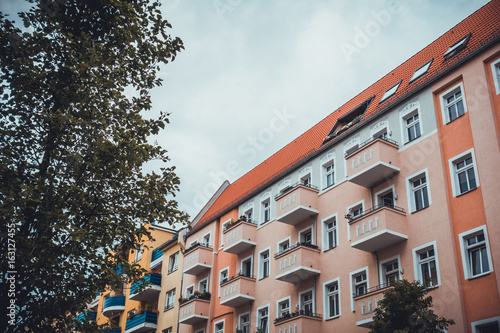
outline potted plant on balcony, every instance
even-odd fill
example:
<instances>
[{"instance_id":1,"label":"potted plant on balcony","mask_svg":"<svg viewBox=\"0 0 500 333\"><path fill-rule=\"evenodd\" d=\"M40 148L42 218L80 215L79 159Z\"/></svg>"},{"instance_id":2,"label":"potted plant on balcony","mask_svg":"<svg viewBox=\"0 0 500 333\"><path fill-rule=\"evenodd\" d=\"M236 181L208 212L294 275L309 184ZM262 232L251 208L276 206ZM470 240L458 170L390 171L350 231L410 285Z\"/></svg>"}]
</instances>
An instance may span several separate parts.
<instances>
[{"instance_id":1,"label":"potted plant on balcony","mask_svg":"<svg viewBox=\"0 0 500 333\"><path fill-rule=\"evenodd\" d=\"M258 333L264 333L264 328L260 327L257 327L255 332Z\"/></svg>"},{"instance_id":2,"label":"potted plant on balcony","mask_svg":"<svg viewBox=\"0 0 500 333\"><path fill-rule=\"evenodd\" d=\"M207 300L209 300L211 296L211 293L207 291L203 292L200 296L200 298Z\"/></svg>"},{"instance_id":3,"label":"potted plant on balcony","mask_svg":"<svg viewBox=\"0 0 500 333\"><path fill-rule=\"evenodd\" d=\"M180 305L182 305L186 300L187 299L183 297L179 297L179 299L178 300Z\"/></svg>"},{"instance_id":4,"label":"potted plant on balcony","mask_svg":"<svg viewBox=\"0 0 500 333\"><path fill-rule=\"evenodd\" d=\"M194 298L199 298L200 297L200 293L197 289L193 294Z\"/></svg>"},{"instance_id":5,"label":"potted plant on balcony","mask_svg":"<svg viewBox=\"0 0 500 333\"><path fill-rule=\"evenodd\" d=\"M241 215L239 219L242 221L247 221L247 217L245 215Z\"/></svg>"}]
</instances>

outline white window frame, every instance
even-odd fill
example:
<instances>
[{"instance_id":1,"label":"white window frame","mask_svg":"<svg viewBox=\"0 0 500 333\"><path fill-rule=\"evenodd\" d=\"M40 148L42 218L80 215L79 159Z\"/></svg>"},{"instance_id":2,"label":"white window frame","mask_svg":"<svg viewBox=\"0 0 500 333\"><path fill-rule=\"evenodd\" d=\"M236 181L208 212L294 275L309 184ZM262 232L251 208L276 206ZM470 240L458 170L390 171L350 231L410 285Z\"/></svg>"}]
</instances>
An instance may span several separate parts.
<instances>
[{"instance_id":1,"label":"white window frame","mask_svg":"<svg viewBox=\"0 0 500 333\"><path fill-rule=\"evenodd\" d=\"M291 302L291 298L292 297L288 296L277 300L276 303L276 318L281 318L283 317L282 312L280 308L280 305L283 303L288 302L288 314L290 314L291 316L292 311Z\"/></svg>"},{"instance_id":2,"label":"white window frame","mask_svg":"<svg viewBox=\"0 0 500 333\"><path fill-rule=\"evenodd\" d=\"M388 283L385 269L385 265L396 261L398 265L397 272L398 280L396 281L400 281L402 279L401 268L401 263L400 256L398 253L398 255L385 259L379 262L380 282L383 286L384 285Z\"/></svg>"},{"instance_id":3,"label":"white window frame","mask_svg":"<svg viewBox=\"0 0 500 333\"><path fill-rule=\"evenodd\" d=\"M257 308L256 317L256 328L259 327L260 327L260 322L261 318L260 313L262 310L267 309L267 326L264 331L264 332L269 333L270 321L270 304L266 304Z\"/></svg>"},{"instance_id":4,"label":"white window frame","mask_svg":"<svg viewBox=\"0 0 500 333\"><path fill-rule=\"evenodd\" d=\"M412 76L409 81L409 83L411 83L427 73L434 59L432 59L426 63L415 70Z\"/></svg>"},{"instance_id":5,"label":"white window frame","mask_svg":"<svg viewBox=\"0 0 500 333\"><path fill-rule=\"evenodd\" d=\"M418 105L418 107L412 108L407 111L403 114L401 114L401 128L402 142L406 145L415 142L420 139L423 135L422 119L421 115L420 108ZM416 115L418 115L418 123L420 134L411 140L408 134L408 128L415 126L416 120L410 125L407 124L407 120Z\"/></svg>"},{"instance_id":6,"label":"white window frame","mask_svg":"<svg viewBox=\"0 0 500 333\"><path fill-rule=\"evenodd\" d=\"M171 327L169 327L163 330L162 329L162 333L172 333L173 328Z\"/></svg>"},{"instance_id":7,"label":"white window frame","mask_svg":"<svg viewBox=\"0 0 500 333\"><path fill-rule=\"evenodd\" d=\"M394 95L397 91L402 82L402 80L400 80L400 81L386 90L379 103L381 103L383 102Z\"/></svg>"},{"instance_id":8,"label":"white window frame","mask_svg":"<svg viewBox=\"0 0 500 333\"><path fill-rule=\"evenodd\" d=\"M315 243L314 230L313 225L311 225L303 229L298 232L298 242L301 243L302 243L301 239L303 234L307 233L310 229L311 235L311 245L316 245Z\"/></svg>"},{"instance_id":9,"label":"white window frame","mask_svg":"<svg viewBox=\"0 0 500 333\"><path fill-rule=\"evenodd\" d=\"M194 293L195 289L195 285L193 282L193 284L186 286L185 292L186 298L187 298L191 297ZM189 293L189 289L191 289L192 287L192 291L193 292Z\"/></svg>"},{"instance_id":10,"label":"white window frame","mask_svg":"<svg viewBox=\"0 0 500 333\"><path fill-rule=\"evenodd\" d=\"M260 204L261 212L261 220L259 225L264 225L268 223L272 220L272 202L270 197L266 197L265 199L261 200ZM267 210L269 213L269 218L266 222L265 218L266 212ZM265 206L266 202L269 206L267 209Z\"/></svg>"},{"instance_id":11,"label":"white window frame","mask_svg":"<svg viewBox=\"0 0 500 333\"><path fill-rule=\"evenodd\" d=\"M175 296L176 288L174 288L166 292L165 297L165 311L168 310L169 310L175 307ZM172 302L170 305L169 300L171 298L172 298Z\"/></svg>"},{"instance_id":12,"label":"white window frame","mask_svg":"<svg viewBox=\"0 0 500 333\"><path fill-rule=\"evenodd\" d=\"M461 51L455 51L463 46L465 48L470 38L471 34L469 32L469 34L458 41L449 47L449 49L445 52L443 56L447 59L450 58L459 52ZM465 43L465 47L464 45Z\"/></svg>"},{"instance_id":13,"label":"white window frame","mask_svg":"<svg viewBox=\"0 0 500 333\"><path fill-rule=\"evenodd\" d=\"M216 326L222 323L222 332L223 333L225 332L225 319L221 319L221 320L214 322L213 331L215 333L219 333L221 332L220 330L216 330Z\"/></svg>"},{"instance_id":14,"label":"white window frame","mask_svg":"<svg viewBox=\"0 0 500 333\"><path fill-rule=\"evenodd\" d=\"M456 120L462 116L459 116L453 120L451 120L448 113L447 102L447 98L455 94L460 91L461 93L461 98L464 110L464 116L468 112L464 87L462 81L439 95L440 102L441 106L441 112L443 124L445 125Z\"/></svg>"},{"instance_id":15,"label":"white window frame","mask_svg":"<svg viewBox=\"0 0 500 333\"><path fill-rule=\"evenodd\" d=\"M196 238L196 239L190 242L189 245L190 243L189 247L191 247L199 243L198 240L198 238Z\"/></svg>"},{"instance_id":16,"label":"white window frame","mask_svg":"<svg viewBox=\"0 0 500 333\"><path fill-rule=\"evenodd\" d=\"M375 204L376 206L381 205L381 197L385 195L385 194L392 193L393 197L393 206L396 206L396 200L395 185L392 185L378 191L374 194L374 196L376 200Z\"/></svg>"},{"instance_id":17,"label":"white window frame","mask_svg":"<svg viewBox=\"0 0 500 333\"><path fill-rule=\"evenodd\" d=\"M209 277L207 277L203 279L198 282L198 290L201 294L203 291L201 291L201 284L204 282L206 282L206 290L204 291L208 292L209 290Z\"/></svg>"},{"instance_id":18,"label":"white window frame","mask_svg":"<svg viewBox=\"0 0 500 333\"><path fill-rule=\"evenodd\" d=\"M228 219L222 223L220 232L221 236L221 241L220 246L223 247L225 242L223 241L225 241L224 237L224 233L223 231L227 225L231 222L232 219L230 218Z\"/></svg>"},{"instance_id":19,"label":"white window frame","mask_svg":"<svg viewBox=\"0 0 500 333\"><path fill-rule=\"evenodd\" d=\"M496 316L498 317L493 317L476 321L471 323L472 333L479 333L478 328L481 328L481 326L489 324L493 324L493 323L497 322L497 324L500 328L500 316Z\"/></svg>"},{"instance_id":20,"label":"white window frame","mask_svg":"<svg viewBox=\"0 0 500 333\"><path fill-rule=\"evenodd\" d=\"M323 244L322 243L323 252L335 248L339 245L339 234L338 217L338 213L335 213L321 220L322 224ZM335 222L335 227L333 228L335 231L334 238L334 246L330 248L329 245L328 225L333 219Z\"/></svg>"},{"instance_id":21,"label":"white window frame","mask_svg":"<svg viewBox=\"0 0 500 333\"><path fill-rule=\"evenodd\" d=\"M490 248L488 236L486 225L478 227L459 234L459 240L462 258L462 261L465 279L467 280L476 278L490 274L493 270L492 258ZM488 260L489 270L477 275L472 275L470 269L469 252L466 244L466 240L472 237L481 233L484 235L485 241L484 239Z\"/></svg>"},{"instance_id":22,"label":"white window frame","mask_svg":"<svg viewBox=\"0 0 500 333\"><path fill-rule=\"evenodd\" d=\"M268 247L260 251L259 250L258 264L259 262L258 276L259 280L267 277L270 276L271 272L271 247ZM262 255L264 252L268 252L268 258L267 262L268 264L268 275L264 277L263 274L263 266Z\"/></svg>"},{"instance_id":23,"label":"white window frame","mask_svg":"<svg viewBox=\"0 0 500 333\"><path fill-rule=\"evenodd\" d=\"M407 192L407 197L408 205L410 213L414 213L422 210L428 207L432 204L429 173L427 168L413 174L405 179ZM426 182L428 202L428 206L423 208L419 210L416 209L416 204L414 194L413 182L417 180L423 178L421 177L426 177Z\"/></svg>"},{"instance_id":24,"label":"white window frame","mask_svg":"<svg viewBox=\"0 0 500 333\"><path fill-rule=\"evenodd\" d=\"M253 207L251 208L246 210L243 215L247 218L247 221L252 222L254 219Z\"/></svg>"},{"instance_id":25,"label":"white window frame","mask_svg":"<svg viewBox=\"0 0 500 333\"><path fill-rule=\"evenodd\" d=\"M218 291L218 297L220 297L221 286L222 278L223 280L222 274L225 273L226 273L227 277L227 280L225 281L226 283L229 279L229 266L227 266L219 271Z\"/></svg>"},{"instance_id":26,"label":"white window frame","mask_svg":"<svg viewBox=\"0 0 500 333\"><path fill-rule=\"evenodd\" d=\"M475 157L474 148L466 151L460 154L449 159L449 168L452 186L453 197L457 197L463 195L472 191L480 186L479 178L478 174L478 170ZM472 166L474 173L476 183L476 187L467 191L463 192L464 193L459 192L460 190L458 182L458 176L456 170L456 165L463 160L467 159L468 157L472 157Z\"/></svg>"},{"instance_id":27,"label":"white window frame","mask_svg":"<svg viewBox=\"0 0 500 333\"><path fill-rule=\"evenodd\" d=\"M441 285L440 273L438 256L437 245L436 241L432 241L412 249L415 280L420 281L422 285L426 285L421 272L420 262L421 263L419 254L432 248L434 251L434 260L436 268L437 280L437 284L431 287L432 288L437 287Z\"/></svg>"},{"instance_id":28,"label":"white window frame","mask_svg":"<svg viewBox=\"0 0 500 333\"><path fill-rule=\"evenodd\" d=\"M202 243L204 244L208 244L210 247L211 235L211 231L203 235L202 239ZM208 242L206 242L206 240L208 237Z\"/></svg>"},{"instance_id":29,"label":"white window frame","mask_svg":"<svg viewBox=\"0 0 500 333\"><path fill-rule=\"evenodd\" d=\"M367 274L366 275L366 287L368 291L370 287L370 282L369 275L368 266L364 267L359 269L355 271L350 272L349 275L350 286L350 290L351 308L352 312L355 312L354 295L355 287L354 280L355 276L357 276L363 273Z\"/></svg>"},{"instance_id":30,"label":"white window frame","mask_svg":"<svg viewBox=\"0 0 500 333\"><path fill-rule=\"evenodd\" d=\"M179 251L175 252L177 253L172 254L169 258L168 270L168 274L170 274L178 270L179 260Z\"/></svg>"},{"instance_id":31,"label":"white window frame","mask_svg":"<svg viewBox=\"0 0 500 333\"><path fill-rule=\"evenodd\" d=\"M496 94L499 95L500 93L500 58L491 63L492 74L495 87Z\"/></svg>"},{"instance_id":32,"label":"white window frame","mask_svg":"<svg viewBox=\"0 0 500 333\"><path fill-rule=\"evenodd\" d=\"M241 330L244 328L241 325L241 321L242 317L247 316L248 316L248 332L250 332L251 326L251 321L250 312L247 312L239 314L238 319L237 327Z\"/></svg>"},{"instance_id":33,"label":"white window frame","mask_svg":"<svg viewBox=\"0 0 500 333\"><path fill-rule=\"evenodd\" d=\"M285 250L286 249L282 249L282 245L286 243L288 244L287 250L288 249L290 249L292 245L291 240L291 236L288 237L277 242L277 249L276 253L278 253Z\"/></svg>"},{"instance_id":34,"label":"white window frame","mask_svg":"<svg viewBox=\"0 0 500 333\"><path fill-rule=\"evenodd\" d=\"M330 188L334 186L336 183L337 172L336 171L336 165L334 157L331 157L333 158L322 164L322 190L325 190ZM332 176L333 183L329 185L328 182L328 178L331 174ZM332 168L329 172L328 169L329 167L333 167Z\"/></svg>"},{"instance_id":35,"label":"white window frame","mask_svg":"<svg viewBox=\"0 0 500 333\"><path fill-rule=\"evenodd\" d=\"M302 310L303 310L304 306L303 297L304 294L311 293L312 297L311 306L312 304L312 313L316 313L316 309L315 302L316 304L315 294L315 290L314 288L310 288L299 292L298 296L299 302L299 309Z\"/></svg>"},{"instance_id":36,"label":"white window frame","mask_svg":"<svg viewBox=\"0 0 500 333\"><path fill-rule=\"evenodd\" d=\"M341 314L341 297L340 278L338 277L333 279L332 279L323 283L323 311L325 320L327 320L339 317ZM329 286L336 283L337 285L338 302L339 304L338 311L338 315L333 316L329 316L330 311L329 310Z\"/></svg>"},{"instance_id":37,"label":"white window frame","mask_svg":"<svg viewBox=\"0 0 500 333\"><path fill-rule=\"evenodd\" d=\"M253 259L253 255L251 255L245 258L241 259L240 266L240 272L243 273L243 263L249 260L250 260L250 275L253 276L253 264L254 266Z\"/></svg>"},{"instance_id":38,"label":"white window frame","mask_svg":"<svg viewBox=\"0 0 500 333\"><path fill-rule=\"evenodd\" d=\"M137 262L141 260L143 255L144 250L144 246L141 244L139 248L140 249L134 250L136 251L135 255L135 259L134 262Z\"/></svg>"}]
</instances>

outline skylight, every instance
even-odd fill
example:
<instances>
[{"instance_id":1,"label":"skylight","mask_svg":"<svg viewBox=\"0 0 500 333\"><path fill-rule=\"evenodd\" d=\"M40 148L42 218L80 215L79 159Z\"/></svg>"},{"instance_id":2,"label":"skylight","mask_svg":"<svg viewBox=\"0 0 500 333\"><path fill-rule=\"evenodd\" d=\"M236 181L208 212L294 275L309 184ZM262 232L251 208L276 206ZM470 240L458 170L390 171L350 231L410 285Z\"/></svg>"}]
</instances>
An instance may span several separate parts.
<instances>
[{"instance_id":1,"label":"skylight","mask_svg":"<svg viewBox=\"0 0 500 333\"><path fill-rule=\"evenodd\" d=\"M426 74L431 65L433 61L433 59L431 59L431 60L419 68L415 70L415 71L410 80L410 83L423 75Z\"/></svg>"},{"instance_id":2,"label":"skylight","mask_svg":"<svg viewBox=\"0 0 500 333\"><path fill-rule=\"evenodd\" d=\"M468 35L456 43L454 44L445 52L444 57L447 59L458 53L459 51L463 50L466 46L471 35L472 34L468 34Z\"/></svg>"},{"instance_id":3,"label":"skylight","mask_svg":"<svg viewBox=\"0 0 500 333\"><path fill-rule=\"evenodd\" d=\"M384 101L395 94L400 85L402 81L399 81L398 83L387 90L381 99L380 102L382 102Z\"/></svg>"}]
</instances>

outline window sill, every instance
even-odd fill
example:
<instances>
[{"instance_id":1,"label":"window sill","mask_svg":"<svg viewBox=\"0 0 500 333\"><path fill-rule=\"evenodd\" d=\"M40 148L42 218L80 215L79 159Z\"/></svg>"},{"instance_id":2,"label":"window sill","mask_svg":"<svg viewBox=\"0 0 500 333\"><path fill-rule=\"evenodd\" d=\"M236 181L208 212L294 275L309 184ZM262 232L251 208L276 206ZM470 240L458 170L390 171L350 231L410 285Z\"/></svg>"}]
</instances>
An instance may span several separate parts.
<instances>
[{"instance_id":1,"label":"window sill","mask_svg":"<svg viewBox=\"0 0 500 333\"><path fill-rule=\"evenodd\" d=\"M268 276L259 278L258 280L260 281L265 279L269 277L269 274Z\"/></svg>"},{"instance_id":2,"label":"window sill","mask_svg":"<svg viewBox=\"0 0 500 333\"><path fill-rule=\"evenodd\" d=\"M422 136L420 135L416 137L415 138L404 143L404 145L406 145L412 143L416 140L420 138Z\"/></svg>"},{"instance_id":3,"label":"window sill","mask_svg":"<svg viewBox=\"0 0 500 333\"><path fill-rule=\"evenodd\" d=\"M340 313L339 315L332 317L323 319L326 321L328 321L336 319L340 317Z\"/></svg>"},{"instance_id":4,"label":"window sill","mask_svg":"<svg viewBox=\"0 0 500 333\"><path fill-rule=\"evenodd\" d=\"M464 114L459 116L456 118L450 121L451 120L447 120L445 124L446 125L447 125L464 116L465 116L466 112L464 112Z\"/></svg>"},{"instance_id":5,"label":"window sill","mask_svg":"<svg viewBox=\"0 0 500 333\"><path fill-rule=\"evenodd\" d=\"M457 197L457 198L467 194L477 189L478 187L473 188L475 189L471 189L462 193L457 194L455 197Z\"/></svg>"},{"instance_id":6,"label":"window sill","mask_svg":"<svg viewBox=\"0 0 500 333\"><path fill-rule=\"evenodd\" d=\"M426 209L431 205L429 203L429 205L420 209L412 211L411 214L417 213L422 211Z\"/></svg>"},{"instance_id":7,"label":"window sill","mask_svg":"<svg viewBox=\"0 0 500 333\"><path fill-rule=\"evenodd\" d=\"M334 247L323 250L324 253L334 249L338 246L337 245L335 246Z\"/></svg>"},{"instance_id":8,"label":"window sill","mask_svg":"<svg viewBox=\"0 0 500 333\"><path fill-rule=\"evenodd\" d=\"M174 309L175 306L170 306L172 307L166 307L164 308L164 312L166 312L172 309Z\"/></svg>"},{"instance_id":9,"label":"window sill","mask_svg":"<svg viewBox=\"0 0 500 333\"><path fill-rule=\"evenodd\" d=\"M470 280L468 281L483 277L489 275L491 275L489 274L493 271L492 270L490 271L480 274L470 277L469 276L467 280Z\"/></svg>"},{"instance_id":10,"label":"window sill","mask_svg":"<svg viewBox=\"0 0 500 333\"><path fill-rule=\"evenodd\" d=\"M177 271L178 269L177 267L177 269L170 271L168 271L167 275L169 275Z\"/></svg>"}]
</instances>

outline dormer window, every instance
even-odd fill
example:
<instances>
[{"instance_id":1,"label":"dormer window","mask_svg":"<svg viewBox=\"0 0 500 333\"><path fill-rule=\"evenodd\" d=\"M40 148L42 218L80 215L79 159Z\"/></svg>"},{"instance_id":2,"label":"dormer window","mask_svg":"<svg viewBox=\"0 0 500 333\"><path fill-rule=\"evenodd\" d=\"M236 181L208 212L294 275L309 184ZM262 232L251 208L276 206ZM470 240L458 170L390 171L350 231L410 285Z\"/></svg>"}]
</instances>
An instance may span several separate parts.
<instances>
[{"instance_id":1,"label":"dormer window","mask_svg":"<svg viewBox=\"0 0 500 333\"><path fill-rule=\"evenodd\" d=\"M431 59L431 60L422 66L415 70L415 71L410 80L410 83L427 73L433 61L433 59Z\"/></svg>"},{"instance_id":2,"label":"dormer window","mask_svg":"<svg viewBox=\"0 0 500 333\"><path fill-rule=\"evenodd\" d=\"M399 81L399 82L390 88L386 90L386 91L382 97L380 101L380 103L381 103L386 100L390 97L394 95L399 87L402 81Z\"/></svg>"},{"instance_id":3,"label":"dormer window","mask_svg":"<svg viewBox=\"0 0 500 333\"><path fill-rule=\"evenodd\" d=\"M445 59L448 59L455 55L461 51L466 48L468 42L471 36L471 34L469 34L462 39L454 44L446 51L444 55Z\"/></svg>"}]
</instances>

